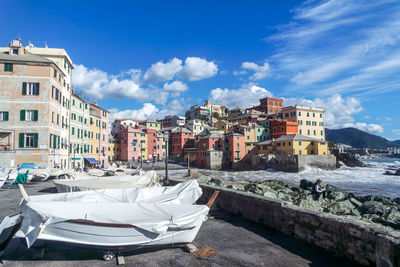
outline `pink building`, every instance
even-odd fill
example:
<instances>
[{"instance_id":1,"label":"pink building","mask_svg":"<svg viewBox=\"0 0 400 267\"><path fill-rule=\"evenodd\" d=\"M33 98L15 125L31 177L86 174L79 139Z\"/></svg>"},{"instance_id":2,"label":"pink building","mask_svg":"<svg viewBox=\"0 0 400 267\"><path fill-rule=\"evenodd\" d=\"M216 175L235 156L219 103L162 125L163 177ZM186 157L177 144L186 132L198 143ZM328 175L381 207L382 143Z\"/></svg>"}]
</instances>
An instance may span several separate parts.
<instances>
[{"instance_id":1,"label":"pink building","mask_svg":"<svg viewBox=\"0 0 400 267\"><path fill-rule=\"evenodd\" d=\"M138 128L136 128L131 126L119 125L118 133L116 137L119 141L120 155L120 160L125 161L134 160L138 160L140 156L139 143L139 132L142 131Z\"/></svg>"},{"instance_id":2,"label":"pink building","mask_svg":"<svg viewBox=\"0 0 400 267\"><path fill-rule=\"evenodd\" d=\"M170 145L170 151L171 157L175 158L179 158L184 156L184 150L185 148L189 148L194 146L194 136L192 132L186 128L182 127L176 127L171 130Z\"/></svg>"},{"instance_id":3,"label":"pink building","mask_svg":"<svg viewBox=\"0 0 400 267\"><path fill-rule=\"evenodd\" d=\"M205 167L207 164L207 151L212 150L223 150L223 135L219 134L212 133L204 136L200 137L199 141L195 144L197 155L196 163L197 167Z\"/></svg>"},{"instance_id":4,"label":"pink building","mask_svg":"<svg viewBox=\"0 0 400 267\"><path fill-rule=\"evenodd\" d=\"M241 161L246 154L245 139L244 135L237 133L228 133L225 137L225 149L227 158L230 166L233 167Z\"/></svg>"}]
</instances>

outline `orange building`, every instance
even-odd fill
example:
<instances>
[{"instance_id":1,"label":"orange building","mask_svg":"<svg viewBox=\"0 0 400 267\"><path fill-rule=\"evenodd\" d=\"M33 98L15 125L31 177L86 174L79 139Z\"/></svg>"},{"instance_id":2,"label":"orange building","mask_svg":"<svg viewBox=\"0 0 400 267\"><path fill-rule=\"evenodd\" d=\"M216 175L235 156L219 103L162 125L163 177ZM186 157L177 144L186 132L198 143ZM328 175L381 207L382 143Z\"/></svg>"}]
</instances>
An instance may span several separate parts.
<instances>
[{"instance_id":1,"label":"orange building","mask_svg":"<svg viewBox=\"0 0 400 267\"><path fill-rule=\"evenodd\" d=\"M287 135L297 134L298 132L298 126L297 122L282 120L270 120L270 133L271 139L276 139L280 137L280 136Z\"/></svg>"},{"instance_id":2,"label":"orange building","mask_svg":"<svg viewBox=\"0 0 400 267\"><path fill-rule=\"evenodd\" d=\"M251 109L255 109L259 111L264 112L268 114L281 113L283 108L283 99L273 98L269 97L265 97L267 98L260 99L260 104L257 106L252 107Z\"/></svg>"}]
</instances>

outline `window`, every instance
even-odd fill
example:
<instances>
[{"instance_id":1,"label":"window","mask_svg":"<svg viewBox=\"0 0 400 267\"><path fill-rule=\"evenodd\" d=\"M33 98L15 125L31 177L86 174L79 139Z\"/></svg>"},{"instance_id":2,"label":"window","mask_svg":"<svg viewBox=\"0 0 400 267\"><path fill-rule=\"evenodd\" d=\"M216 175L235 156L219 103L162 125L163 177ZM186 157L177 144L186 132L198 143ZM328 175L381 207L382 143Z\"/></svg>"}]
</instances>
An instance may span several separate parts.
<instances>
[{"instance_id":1,"label":"window","mask_svg":"<svg viewBox=\"0 0 400 267\"><path fill-rule=\"evenodd\" d=\"M323 130L321 130L321 136L323 136Z\"/></svg>"},{"instance_id":2,"label":"window","mask_svg":"<svg viewBox=\"0 0 400 267\"><path fill-rule=\"evenodd\" d=\"M19 147L22 148L26 147L29 148L36 148L38 145L38 134L36 133L20 133L19 136Z\"/></svg>"},{"instance_id":3,"label":"window","mask_svg":"<svg viewBox=\"0 0 400 267\"><path fill-rule=\"evenodd\" d=\"M322 118L322 112L320 115L320 118Z\"/></svg>"},{"instance_id":4,"label":"window","mask_svg":"<svg viewBox=\"0 0 400 267\"><path fill-rule=\"evenodd\" d=\"M4 72L13 72L13 64L11 63L4 63Z\"/></svg>"},{"instance_id":5,"label":"window","mask_svg":"<svg viewBox=\"0 0 400 267\"><path fill-rule=\"evenodd\" d=\"M307 130L307 134L310 135L310 130Z\"/></svg>"},{"instance_id":6,"label":"window","mask_svg":"<svg viewBox=\"0 0 400 267\"><path fill-rule=\"evenodd\" d=\"M20 120L23 121L38 121L38 111L36 110L21 110L20 113Z\"/></svg>"},{"instance_id":7,"label":"window","mask_svg":"<svg viewBox=\"0 0 400 267\"><path fill-rule=\"evenodd\" d=\"M316 130L313 130L313 134L316 135Z\"/></svg>"},{"instance_id":8,"label":"window","mask_svg":"<svg viewBox=\"0 0 400 267\"><path fill-rule=\"evenodd\" d=\"M39 95L39 90L40 84L38 83L23 82L22 87L22 95Z\"/></svg>"},{"instance_id":9,"label":"window","mask_svg":"<svg viewBox=\"0 0 400 267\"><path fill-rule=\"evenodd\" d=\"M12 54L14 55L18 55L18 49L12 49Z\"/></svg>"},{"instance_id":10,"label":"window","mask_svg":"<svg viewBox=\"0 0 400 267\"><path fill-rule=\"evenodd\" d=\"M53 74L54 78L57 78L57 72L54 68L54 73Z\"/></svg>"},{"instance_id":11,"label":"window","mask_svg":"<svg viewBox=\"0 0 400 267\"><path fill-rule=\"evenodd\" d=\"M298 115L301 116L301 111L300 112L299 110Z\"/></svg>"},{"instance_id":12,"label":"window","mask_svg":"<svg viewBox=\"0 0 400 267\"><path fill-rule=\"evenodd\" d=\"M309 117L309 112L307 112L307 117Z\"/></svg>"},{"instance_id":13,"label":"window","mask_svg":"<svg viewBox=\"0 0 400 267\"><path fill-rule=\"evenodd\" d=\"M302 130L300 128L299 130L299 134L301 135L302 134Z\"/></svg>"},{"instance_id":14,"label":"window","mask_svg":"<svg viewBox=\"0 0 400 267\"><path fill-rule=\"evenodd\" d=\"M313 113L313 117L315 117L315 113Z\"/></svg>"},{"instance_id":15,"label":"window","mask_svg":"<svg viewBox=\"0 0 400 267\"><path fill-rule=\"evenodd\" d=\"M301 141L297 142L300 144L298 145L302 145L302 142Z\"/></svg>"},{"instance_id":16,"label":"window","mask_svg":"<svg viewBox=\"0 0 400 267\"><path fill-rule=\"evenodd\" d=\"M9 112L0 112L0 121L8 121Z\"/></svg>"}]
</instances>

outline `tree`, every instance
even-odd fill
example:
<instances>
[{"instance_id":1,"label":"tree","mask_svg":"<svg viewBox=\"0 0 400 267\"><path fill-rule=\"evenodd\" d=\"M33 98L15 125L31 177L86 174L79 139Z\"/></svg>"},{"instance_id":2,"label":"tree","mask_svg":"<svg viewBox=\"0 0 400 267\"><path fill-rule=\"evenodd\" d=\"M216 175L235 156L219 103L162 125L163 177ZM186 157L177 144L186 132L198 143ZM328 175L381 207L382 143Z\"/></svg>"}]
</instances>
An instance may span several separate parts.
<instances>
[{"instance_id":1,"label":"tree","mask_svg":"<svg viewBox=\"0 0 400 267\"><path fill-rule=\"evenodd\" d=\"M336 146L335 142L331 141L328 141L328 147L331 148L331 149L336 147Z\"/></svg>"}]
</instances>

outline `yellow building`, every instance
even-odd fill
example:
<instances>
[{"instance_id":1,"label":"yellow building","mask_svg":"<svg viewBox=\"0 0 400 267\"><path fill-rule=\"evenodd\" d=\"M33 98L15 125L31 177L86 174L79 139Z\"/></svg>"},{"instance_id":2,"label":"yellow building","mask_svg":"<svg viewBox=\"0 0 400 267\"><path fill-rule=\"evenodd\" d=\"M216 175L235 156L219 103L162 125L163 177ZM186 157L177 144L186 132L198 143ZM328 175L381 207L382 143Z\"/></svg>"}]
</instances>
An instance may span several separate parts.
<instances>
[{"instance_id":1,"label":"yellow building","mask_svg":"<svg viewBox=\"0 0 400 267\"><path fill-rule=\"evenodd\" d=\"M227 134L228 130L232 125L232 124L227 121L223 120L218 120L215 124L215 126L218 130L223 131L224 134Z\"/></svg>"},{"instance_id":2,"label":"yellow building","mask_svg":"<svg viewBox=\"0 0 400 267\"><path fill-rule=\"evenodd\" d=\"M148 129L153 129L158 131L161 130L161 123L159 122L154 121L150 120L144 120L146 121L141 121L140 120L139 125L145 126Z\"/></svg>"},{"instance_id":3,"label":"yellow building","mask_svg":"<svg viewBox=\"0 0 400 267\"><path fill-rule=\"evenodd\" d=\"M329 150L327 142L322 140L296 134L297 135L290 135L282 136L274 140L269 140L259 143L258 144L258 154L265 155L271 154L278 155L329 155Z\"/></svg>"},{"instance_id":4,"label":"yellow building","mask_svg":"<svg viewBox=\"0 0 400 267\"><path fill-rule=\"evenodd\" d=\"M88 129L88 147L89 147L87 155L88 158L94 158L98 163L99 161L99 150L100 130L100 117L94 109L90 108L89 122Z\"/></svg>"},{"instance_id":5,"label":"yellow building","mask_svg":"<svg viewBox=\"0 0 400 267\"><path fill-rule=\"evenodd\" d=\"M140 159L147 160L148 156L148 148L147 137L147 133L141 130L140 129L138 138L139 142L140 149L139 153L141 153L138 155Z\"/></svg>"}]
</instances>

